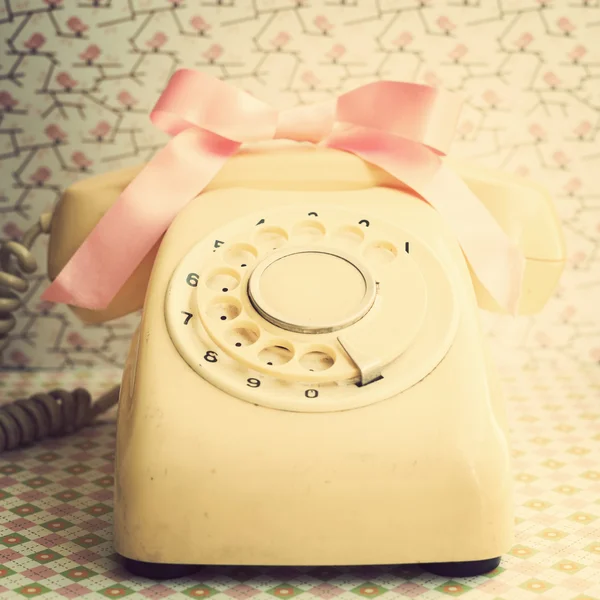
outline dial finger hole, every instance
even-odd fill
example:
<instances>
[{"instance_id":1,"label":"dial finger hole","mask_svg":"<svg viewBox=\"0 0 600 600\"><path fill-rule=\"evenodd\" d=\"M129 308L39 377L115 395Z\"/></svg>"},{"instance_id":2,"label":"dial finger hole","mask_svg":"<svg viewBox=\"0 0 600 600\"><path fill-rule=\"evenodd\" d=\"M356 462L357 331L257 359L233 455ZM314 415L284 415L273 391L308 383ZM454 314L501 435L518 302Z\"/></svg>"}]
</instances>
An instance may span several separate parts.
<instances>
[{"instance_id":1,"label":"dial finger hole","mask_svg":"<svg viewBox=\"0 0 600 600\"><path fill-rule=\"evenodd\" d=\"M254 240L259 247L268 250L274 250L283 246L288 240L288 235L286 231L279 227L274 227L268 226L260 229L255 235Z\"/></svg>"},{"instance_id":2,"label":"dial finger hole","mask_svg":"<svg viewBox=\"0 0 600 600\"><path fill-rule=\"evenodd\" d=\"M338 229L334 234L334 240L341 245L345 247L354 248L360 245L364 241L365 235L363 230L355 226L348 226Z\"/></svg>"},{"instance_id":3,"label":"dial finger hole","mask_svg":"<svg viewBox=\"0 0 600 600\"><path fill-rule=\"evenodd\" d=\"M276 366L285 364L293 358L294 352L292 348L283 342L277 342L264 348L259 352L258 357L260 361L269 366Z\"/></svg>"},{"instance_id":4,"label":"dial finger hole","mask_svg":"<svg viewBox=\"0 0 600 600\"><path fill-rule=\"evenodd\" d=\"M398 250L392 243L385 241L378 241L368 246L365 251L365 257L371 262L375 264L386 264L391 262L398 256Z\"/></svg>"},{"instance_id":5,"label":"dial finger hole","mask_svg":"<svg viewBox=\"0 0 600 600\"><path fill-rule=\"evenodd\" d=\"M235 267L245 268L251 265L256 259L258 255L258 250L253 246L249 244L234 244L226 250L224 257L225 261Z\"/></svg>"},{"instance_id":6,"label":"dial finger hole","mask_svg":"<svg viewBox=\"0 0 600 600\"><path fill-rule=\"evenodd\" d=\"M207 315L212 319L216 321L224 321L222 322L230 321L238 317L241 311L241 303L234 297L223 296L214 300L209 306L207 310Z\"/></svg>"},{"instance_id":7,"label":"dial finger hole","mask_svg":"<svg viewBox=\"0 0 600 600\"><path fill-rule=\"evenodd\" d=\"M315 350L308 352L301 357L299 361L302 367L312 372L319 372L324 371L332 367L335 363L335 359L332 352L322 349L320 350Z\"/></svg>"},{"instance_id":8,"label":"dial finger hole","mask_svg":"<svg viewBox=\"0 0 600 600\"><path fill-rule=\"evenodd\" d=\"M208 277L206 281L206 285L209 289L226 293L231 291L238 287L240 279L239 275L232 269L219 269L212 272Z\"/></svg>"},{"instance_id":9,"label":"dial finger hole","mask_svg":"<svg viewBox=\"0 0 600 600\"><path fill-rule=\"evenodd\" d=\"M240 348L252 345L260 338L260 331L258 327L252 323L248 322L239 325L239 326L229 330L225 336L226 341L233 346Z\"/></svg>"},{"instance_id":10,"label":"dial finger hole","mask_svg":"<svg viewBox=\"0 0 600 600\"><path fill-rule=\"evenodd\" d=\"M316 221L304 221L294 226L293 231L293 235L296 240L306 243L313 243L322 239L326 233L326 229L324 225Z\"/></svg>"}]
</instances>

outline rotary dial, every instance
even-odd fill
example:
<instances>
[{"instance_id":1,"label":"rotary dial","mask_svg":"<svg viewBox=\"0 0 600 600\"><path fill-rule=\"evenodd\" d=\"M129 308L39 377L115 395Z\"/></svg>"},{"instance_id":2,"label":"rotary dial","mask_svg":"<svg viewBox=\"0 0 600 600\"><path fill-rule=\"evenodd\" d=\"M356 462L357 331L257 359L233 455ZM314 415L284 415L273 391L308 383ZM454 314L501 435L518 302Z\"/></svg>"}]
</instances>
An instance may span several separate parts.
<instances>
[{"instance_id":1,"label":"rotary dial","mask_svg":"<svg viewBox=\"0 0 600 600\"><path fill-rule=\"evenodd\" d=\"M442 265L430 248L408 233L372 216L327 204L308 212L305 207L291 207L244 217L225 226L194 246L174 271L166 298L166 320L173 342L189 366L214 385L239 398L273 408L296 411L346 410L379 401L402 392L427 375L445 355L454 337L458 320L455 290Z\"/></svg>"}]
</instances>

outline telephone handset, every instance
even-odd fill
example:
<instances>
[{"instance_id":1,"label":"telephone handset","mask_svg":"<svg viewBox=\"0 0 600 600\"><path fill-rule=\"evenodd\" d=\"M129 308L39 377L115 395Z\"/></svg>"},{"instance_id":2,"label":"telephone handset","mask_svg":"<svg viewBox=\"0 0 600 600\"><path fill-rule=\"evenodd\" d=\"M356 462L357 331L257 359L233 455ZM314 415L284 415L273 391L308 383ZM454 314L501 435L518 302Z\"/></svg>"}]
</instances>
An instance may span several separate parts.
<instances>
[{"instance_id":1,"label":"telephone handset","mask_svg":"<svg viewBox=\"0 0 600 600\"><path fill-rule=\"evenodd\" d=\"M447 562L454 576L491 570L511 544L512 526L509 461L503 403L478 324L477 306L500 310L471 273L454 236L438 213L383 171L350 154L319 148L250 148L233 157L203 193L190 202L105 311L74 309L87 323L103 322L143 308L142 320L131 344L121 386L118 422L114 541L118 552L137 564L288 564L346 564L427 563L440 573ZM555 287L565 261L563 237L548 193L529 182L448 159L526 256L525 280L519 310L524 315L540 309ZM53 216L49 252L49 275L53 278L138 170L132 168L78 182L66 191Z\"/></svg>"}]
</instances>

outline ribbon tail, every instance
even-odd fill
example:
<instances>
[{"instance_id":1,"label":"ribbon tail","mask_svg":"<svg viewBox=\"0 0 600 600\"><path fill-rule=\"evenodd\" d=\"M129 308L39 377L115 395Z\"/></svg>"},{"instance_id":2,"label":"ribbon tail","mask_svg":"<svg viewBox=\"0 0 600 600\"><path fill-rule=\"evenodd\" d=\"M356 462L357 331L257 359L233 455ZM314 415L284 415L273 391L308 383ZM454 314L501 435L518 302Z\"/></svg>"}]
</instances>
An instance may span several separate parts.
<instances>
[{"instance_id":1,"label":"ribbon tail","mask_svg":"<svg viewBox=\"0 0 600 600\"><path fill-rule=\"evenodd\" d=\"M444 164L439 156L423 145L404 138L369 129L353 128L331 135L325 141L326 146L350 152L383 169L410 187L439 212L453 230L474 273L496 302L511 313L516 314L520 297L525 260L517 245L511 240L482 203L458 175Z\"/></svg>"},{"instance_id":2,"label":"ribbon tail","mask_svg":"<svg viewBox=\"0 0 600 600\"><path fill-rule=\"evenodd\" d=\"M181 132L159 151L125 190L97 224L42 296L44 300L64 303L95 310L106 308L184 206L210 182L230 157L238 151L239 143L198 128L190 128Z\"/></svg>"},{"instance_id":3,"label":"ribbon tail","mask_svg":"<svg viewBox=\"0 0 600 600\"><path fill-rule=\"evenodd\" d=\"M510 239L481 201L452 169L442 163L436 174L426 183L421 194L447 221L454 230L469 264L481 283L499 305L513 315L517 314L521 294L525 263L525 258L515 242Z\"/></svg>"}]
</instances>

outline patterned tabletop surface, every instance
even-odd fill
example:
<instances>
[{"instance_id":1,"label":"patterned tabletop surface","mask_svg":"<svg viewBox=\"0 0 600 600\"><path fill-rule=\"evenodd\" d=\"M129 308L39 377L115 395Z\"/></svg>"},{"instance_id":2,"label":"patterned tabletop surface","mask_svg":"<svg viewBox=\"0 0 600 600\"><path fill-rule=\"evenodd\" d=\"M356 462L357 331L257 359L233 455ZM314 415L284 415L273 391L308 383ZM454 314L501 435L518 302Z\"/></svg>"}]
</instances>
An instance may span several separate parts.
<instances>
[{"instance_id":1,"label":"patterned tabletop surface","mask_svg":"<svg viewBox=\"0 0 600 600\"><path fill-rule=\"evenodd\" d=\"M501 369L509 402L516 487L517 543L497 570L487 576L451 581L424 572L415 567L317 568L205 568L192 577L163 582L131 577L117 564L111 541L113 464L115 436L114 414L108 414L100 423L68 438L54 440L0 457L0 597L86 598L117 597L161 598L210 597L235 600L301 597L305 599L412 598L435 600L451 597L493 600L529 600L540 594L551 600L600 600L600 372L595 365L577 367L505 367ZM119 371L98 369L85 371L0 374L0 396L3 401L59 386L69 389L84 385L96 394L118 382Z\"/></svg>"}]
</instances>

